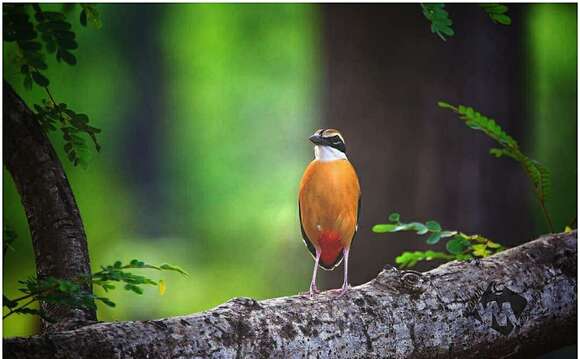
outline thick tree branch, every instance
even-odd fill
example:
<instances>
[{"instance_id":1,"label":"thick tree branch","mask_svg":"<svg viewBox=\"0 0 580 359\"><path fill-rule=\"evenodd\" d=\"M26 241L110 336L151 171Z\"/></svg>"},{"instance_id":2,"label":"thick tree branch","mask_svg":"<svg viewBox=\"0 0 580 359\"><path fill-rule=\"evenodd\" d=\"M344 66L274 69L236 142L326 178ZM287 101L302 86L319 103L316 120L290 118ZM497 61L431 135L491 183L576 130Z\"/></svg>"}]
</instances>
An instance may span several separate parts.
<instances>
[{"instance_id":1,"label":"thick tree branch","mask_svg":"<svg viewBox=\"0 0 580 359\"><path fill-rule=\"evenodd\" d=\"M71 188L61 164L51 144L30 110L9 84L4 81L3 90L4 162L15 183L25 210L32 238L35 256L37 274L39 278L53 277L73 280L85 276L90 276L90 270L86 236L77 205ZM78 324L96 320L95 310L71 310L69 307L42 303L42 307L48 317L58 320L57 325L52 325L54 329L71 328ZM87 283L85 290L92 290Z\"/></svg>"},{"instance_id":2,"label":"thick tree branch","mask_svg":"<svg viewBox=\"0 0 580 359\"><path fill-rule=\"evenodd\" d=\"M502 357L534 357L541 353L576 342L577 233L549 235L480 261L447 264L426 273L385 269L373 281L357 287L341 298L329 291L310 299L301 295L258 302L252 299L236 298L212 310L195 315L158 320L94 324L80 329L26 338L5 339L4 350L8 358L127 358L140 357L163 358L173 357L254 358L272 357L280 358L323 357L338 358L415 358L438 357L463 358Z\"/></svg>"}]
</instances>

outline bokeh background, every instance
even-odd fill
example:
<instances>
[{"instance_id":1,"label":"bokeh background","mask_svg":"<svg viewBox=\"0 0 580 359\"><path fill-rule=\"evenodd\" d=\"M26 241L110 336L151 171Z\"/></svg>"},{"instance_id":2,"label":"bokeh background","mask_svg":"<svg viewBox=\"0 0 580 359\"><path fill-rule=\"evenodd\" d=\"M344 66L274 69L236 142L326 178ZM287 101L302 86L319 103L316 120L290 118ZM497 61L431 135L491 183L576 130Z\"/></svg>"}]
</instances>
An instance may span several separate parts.
<instances>
[{"instance_id":1,"label":"bokeh background","mask_svg":"<svg viewBox=\"0 0 580 359\"><path fill-rule=\"evenodd\" d=\"M480 133L469 130L454 115L435 106L438 100L469 105L496 119L519 142L526 153L544 163L553 173L553 191L548 205L558 231L574 220L577 212L577 9L575 4L509 5L512 26L495 25L477 5L448 4L456 35L445 42L432 34L418 4L332 5L300 4L205 4L127 5L99 4L103 29L83 28L74 20L79 44L76 67L49 62L52 94L76 110L89 114L95 125L102 129L100 154L92 151L87 169L75 168L65 158L58 133L51 138L61 156L81 211L88 237L92 267L138 258L150 263L175 263L190 273L188 278L172 273L148 273L152 278L165 280L168 289L163 296L153 287L140 296L120 290L109 293L117 308L98 307L99 320L145 319L187 314L209 309L237 295L261 299L295 294L307 289L313 263L301 240L297 210L298 183L313 152L307 138L317 127L339 128L345 136L349 157L359 172L363 194L361 221L351 255L351 282L356 285L367 282L404 250L428 248L417 236L401 234L379 235L370 232L373 224L384 222L391 211L400 211L403 221L436 219L446 228L484 234L511 247L548 231L527 179L514 161L488 156L493 143ZM4 221L13 227L19 236L4 262L3 291L8 296L17 295L17 280L35 275L30 236L24 212L10 175L3 170ZM29 335L38 331L39 323L31 316L12 316L3 322L4 336ZM24 90L4 48L4 76L30 105L41 101L42 92ZM321 288L340 286L342 268L320 274Z\"/></svg>"}]
</instances>

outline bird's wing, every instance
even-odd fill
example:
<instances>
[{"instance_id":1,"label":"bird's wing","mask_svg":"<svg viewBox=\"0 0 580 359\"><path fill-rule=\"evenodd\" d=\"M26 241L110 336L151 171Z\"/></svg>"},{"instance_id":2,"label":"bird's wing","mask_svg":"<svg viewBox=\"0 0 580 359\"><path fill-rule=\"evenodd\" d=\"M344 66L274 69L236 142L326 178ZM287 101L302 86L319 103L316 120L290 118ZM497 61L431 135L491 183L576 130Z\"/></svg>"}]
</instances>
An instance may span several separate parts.
<instances>
[{"instance_id":1,"label":"bird's wing","mask_svg":"<svg viewBox=\"0 0 580 359\"><path fill-rule=\"evenodd\" d=\"M359 193L358 203L357 212L357 219L356 223L355 230L352 237L351 242L352 244L352 242L356 236L358 229L358 223L360 218L361 200L362 195L363 194Z\"/></svg>"},{"instance_id":2,"label":"bird's wing","mask_svg":"<svg viewBox=\"0 0 580 359\"><path fill-rule=\"evenodd\" d=\"M356 224L357 226L355 230L355 235L358 228L358 223L360 218L360 214L361 204L362 193L359 192L358 204L357 211L357 220Z\"/></svg>"},{"instance_id":3,"label":"bird's wing","mask_svg":"<svg viewBox=\"0 0 580 359\"><path fill-rule=\"evenodd\" d=\"M299 210L299 214L300 224L303 240L308 249L314 258L316 258L316 250L314 246L309 239L304 229L302 221L302 215L301 211L300 200L298 202Z\"/></svg>"}]
</instances>

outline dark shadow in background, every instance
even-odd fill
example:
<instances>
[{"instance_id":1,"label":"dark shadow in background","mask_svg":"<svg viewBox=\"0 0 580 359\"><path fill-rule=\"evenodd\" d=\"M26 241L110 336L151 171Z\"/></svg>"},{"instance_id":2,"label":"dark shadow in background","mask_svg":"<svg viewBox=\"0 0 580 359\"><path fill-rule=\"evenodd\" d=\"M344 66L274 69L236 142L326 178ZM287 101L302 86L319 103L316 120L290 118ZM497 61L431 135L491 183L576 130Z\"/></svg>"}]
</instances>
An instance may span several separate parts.
<instances>
[{"instance_id":1,"label":"dark shadow in background","mask_svg":"<svg viewBox=\"0 0 580 359\"><path fill-rule=\"evenodd\" d=\"M349 157L359 173L363 195L359 230L351 252L352 284L357 285L370 280L388 263L394 264L396 255L406 250L426 250L429 246L412 235L401 234L381 235L371 233L373 224L385 223L389 212L400 211L403 221L436 219L446 228L483 234L508 246L515 246L534 238L531 213L529 197L532 189L519 165L509 159L494 159L487 153L494 143L484 135L469 129L450 112L436 107L439 100L472 106L485 114L498 120L502 127L523 145L531 136L532 125L527 123L523 83L525 59L524 46L524 7L510 4L509 12L514 25L508 27L494 24L478 6L454 4L447 7L453 19L456 35L444 42L431 32L418 4L386 5L323 5L325 82L323 90L324 126L340 129L345 136ZM331 273L329 287L340 286L342 268ZM553 355L575 354L576 347L563 349ZM424 265L419 270L430 268Z\"/></svg>"},{"instance_id":2,"label":"dark shadow in background","mask_svg":"<svg viewBox=\"0 0 580 359\"><path fill-rule=\"evenodd\" d=\"M167 232L167 228L163 228L163 223L169 222L162 216L166 213L158 208L168 208L167 198L163 192L165 181L163 162L163 151L168 145L165 140L164 130L167 126L166 122L165 80L163 76L164 65L159 35L164 12L168 5L160 4L123 4L114 8L119 14L109 20L115 23L108 25L118 27L116 42L127 62L131 64L128 68L132 73L128 76L135 80L132 97L135 101L127 114L121 130L122 146L124 150L119 158L118 168L123 169L123 177L128 183L128 187L132 189L135 198L138 202L136 207L138 211L134 214L139 225L138 232L152 238L157 237ZM127 31L127 29L136 29L136 31Z\"/></svg>"},{"instance_id":3,"label":"dark shadow in background","mask_svg":"<svg viewBox=\"0 0 580 359\"><path fill-rule=\"evenodd\" d=\"M517 164L506 159L494 159L487 153L493 142L481 134L468 129L453 113L436 107L439 100L445 100L453 104L467 104L497 119L508 133L519 139L525 138L523 119L520 114L524 113L520 88L521 30L518 26L504 27L492 23L481 9L473 5L453 5L449 7L452 12L456 35L445 42L429 31L429 25L416 4L404 5L324 6L324 28L326 75L324 98L324 126L340 128L345 136L350 159L357 169L361 182L363 200L359 230L352 254L353 283L362 283L374 277L386 263L394 263L394 257L403 250L428 248L415 235L378 235L371 232L372 225L385 222L390 211L401 212L402 221L436 219L444 228L459 229L467 233L482 233L511 247L532 238L529 215L527 179ZM520 23L520 9L514 5L509 11L515 25Z\"/></svg>"}]
</instances>

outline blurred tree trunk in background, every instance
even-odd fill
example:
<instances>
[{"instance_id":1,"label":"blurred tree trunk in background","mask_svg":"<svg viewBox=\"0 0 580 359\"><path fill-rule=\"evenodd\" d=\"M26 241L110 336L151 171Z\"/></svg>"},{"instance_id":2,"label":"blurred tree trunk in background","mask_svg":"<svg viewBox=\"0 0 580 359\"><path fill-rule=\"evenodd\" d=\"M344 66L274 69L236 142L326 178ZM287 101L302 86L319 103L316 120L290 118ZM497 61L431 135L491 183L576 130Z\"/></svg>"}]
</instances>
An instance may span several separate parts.
<instances>
[{"instance_id":1,"label":"blurred tree trunk in background","mask_svg":"<svg viewBox=\"0 0 580 359\"><path fill-rule=\"evenodd\" d=\"M425 250L428 246L414 235L399 234L381 235L371 233L372 225L385 222L390 211L401 212L402 221L434 219L440 221L444 228L484 234L511 247L533 236L531 222L529 205L530 186L519 165L508 159L494 159L487 152L494 143L482 134L469 129L450 112L437 108L437 100L445 100L453 104L466 104L495 119L524 146L531 127L526 127L521 90L523 27L521 6L510 6L509 13L513 22L512 26L495 25L477 5L447 5L456 35L444 41L430 31L430 24L424 17L419 4L389 5L341 5L323 6L323 36L326 72L324 82L324 126L341 129L345 137L349 157L358 171L362 189L362 208L358 233L352 251L352 284L360 284L373 278L385 264L394 264L396 256L405 250ZM332 273L330 286L339 286L341 270Z\"/></svg>"},{"instance_id":2,"label":"blurred tree trunk in background","mask_svg":"<svg viewBox=\"0 0 580 359\"><path fill-rule=\"evenodd\" d=\"M122 126L121 138L125 151L117 158L118 166L122 171L138 203L135 215L140 226L135 230L149 238L154 238L167 231L168 219L163 211L158 210L167 207L166 196L163 192L165 175L163 166L163 149L172 146L166 142L167 112L165 95L166 91L164 79L164 57L160 56L162 45L159 35L166 5L156 4L126 4L116 8L119 15L115 20L118 36L116 40L123 55L131 65L130 76L136 80L134 98L135 103L129 108ZM140 31L126 31L127 28L140 28Z\"/></svg>"},{"instance_id":3,"label":"blurred tree trunk in background","mask_svg":"<svg viewBox=\"0 0 580 359\"><path fill-rule=\"evenodd\" d=\"M527 96L528 119L534 126L530 147L531 155L549 168L552 175L552 191L547 204L553 219L556 230L561 230L572 223L577 211L577 165L578 161L577 154L577 32L571 29L577 29L577 4L551 4L545 3L527 7L525 12L527 25L526 30L528 56L526 64L527 70L525 89ZM541 213L534 212L535 218L540 219ZM537 219L536 231L542 223Z\"/></svg>"}]
</instances>

